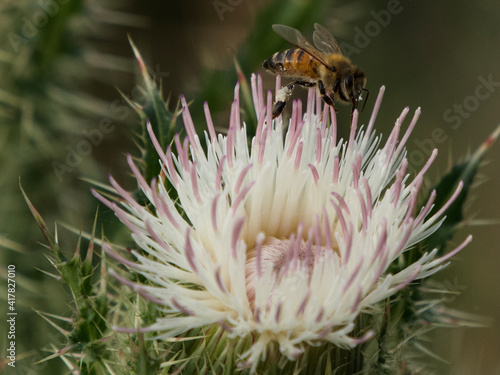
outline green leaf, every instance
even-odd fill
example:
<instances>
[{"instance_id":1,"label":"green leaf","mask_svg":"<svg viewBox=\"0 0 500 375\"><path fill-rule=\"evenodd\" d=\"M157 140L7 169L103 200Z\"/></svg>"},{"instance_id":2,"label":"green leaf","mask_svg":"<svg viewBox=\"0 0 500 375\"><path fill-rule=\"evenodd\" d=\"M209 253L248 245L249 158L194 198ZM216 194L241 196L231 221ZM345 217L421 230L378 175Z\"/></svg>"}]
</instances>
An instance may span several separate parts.
<instances>
[{"instance_id":1,"label":"green leaf","mask_svg":"<svg viewBox=\"0 0 500 375\"><path fill-rule=\"evenodd\" d=\"M142 133L140 137L142 141L142 150L143 154L142 161L142 165L144 169L144 176L146 181L150 183L152 179L158 176L161 170L158 155L151 140L147 130L147 123L150 122L154 133L163 151L172 143L175 133L181 131L181 129L176 129L175 125L178 113L170 111L155 83L148 72L145 64L138 50L131 39L130 41L133 51L136 57L145 86L145 92L146 96L145 101L141 107L134 106L141 117L142 127Z\"/></svg>"},{"instance_id":2,"label":"green leaf","mask_svg":"<svg viewBox=\"0 0 500 375\"><path fill-rule=\"evenodd\" d=\"M463 181L463 188L459 195L445 212L446 218L438 230L426 239L423 244L429 249L438 248L441 253L444 251L446 244L452 237L463 220L463 207L466 200L481 161L486 153L497 138L500 132L500 125L495 130L481 146L461 164L454 165L448 173L444 175L440 181L431 190L436 190L437 195L434 207L429 214L429 218L438 211L452 196L460 182Z\"/></svg>"},{"instance_id":3,"label":"green leaf","mask_svg":"<svg viewBox=\"0 0 500 375\"><path fill-rule=\"evenodd\" d=\"M28 206L43 235L45 238L51 250L53 250L56 256L58 261L65 261L66 259L62 253L60 249L56 239L52 234L41 216L32 203L23 189L19 178L19 186L26 203Z\"/></svg>"},{"instance_id":4,"label":"green leaf","mask_svg":"<svg viewBox=\"0 0 500 375\"><path fill-rule=\"evenodd\" d=\"M47 24L39 29L39 35L36 40L36 44L34 54L38 69L43 73L48 72L54 67L54 60L60 57L61 53L65 53L75 49L72 45L72 35L68 36L69 30L68 26L70 23L71 18L75 17L82 13L84 9L82 0L74 0L57 5L59 10L49 17L45 15L48 19Z\"/></svg>"}]
</instances>

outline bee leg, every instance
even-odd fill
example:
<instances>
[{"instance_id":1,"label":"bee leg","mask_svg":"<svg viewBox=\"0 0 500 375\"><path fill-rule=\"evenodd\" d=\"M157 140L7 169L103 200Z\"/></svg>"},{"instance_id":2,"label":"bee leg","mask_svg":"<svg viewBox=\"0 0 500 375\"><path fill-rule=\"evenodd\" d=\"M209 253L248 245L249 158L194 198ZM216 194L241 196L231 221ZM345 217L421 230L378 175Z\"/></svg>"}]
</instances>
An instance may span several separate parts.
<instances>
[{"instance_id":1,"label":"bee leg","mask_svg":"<svg viewBox=\"0 0 500 375\"><path fill-rule=\"evenodd\" d=\"M290 83L290 84L281 88L276 94L276 99L273 110L272 115L272 119L279 117L282 113L290 96L291 96L293 88L294 88L294 83Z\"/></svg>"},{"instance_id":2,"label":"bee leg","mask_svg":"<svg viewBox=\"0 0 500 375\"><path fill-rule=\"evenodd\" d=\"M318 82L318 87L322 98L325 103L330 106L337 112L337 110L335 107L333 99L326 93L326 90L322 81L320 79Z\"/></svg>"},{"instance_id":3,"label":"bee leg","mask_svg":"<svg viewBox=\"0 0 500 375\"><path fill-rule=\"evenodd\" d=\"M277 101L274 106L272 114L272 118L274 119L280 116L284 109L286 105L286 101Z\"/></svg>"},{"instance_id":4,"label":"bee leg","mask_svg":"<svg viewBox=\"0 0 500 375\"><path fill-rule=\"evenodd\" d=\"M300 85L306 87L313 87L317 84L315 82L299 81L295 81L280 89L276 95L276 101L273 110L272 117L273 119L281 115L287 103L288 99L291 95L295 85Z\"/></svg>"},{"instance_id":5,"label":"bee leg","mask_svg":"<svg viewBox=\"0 0 500 375\"><path fill-rule=\"evenodd\" d=\"M300 85L306 87L313 87L317 84L315 82L301 81L296 81L291 84L296 85Z\"/></svg>"}]
</instances>

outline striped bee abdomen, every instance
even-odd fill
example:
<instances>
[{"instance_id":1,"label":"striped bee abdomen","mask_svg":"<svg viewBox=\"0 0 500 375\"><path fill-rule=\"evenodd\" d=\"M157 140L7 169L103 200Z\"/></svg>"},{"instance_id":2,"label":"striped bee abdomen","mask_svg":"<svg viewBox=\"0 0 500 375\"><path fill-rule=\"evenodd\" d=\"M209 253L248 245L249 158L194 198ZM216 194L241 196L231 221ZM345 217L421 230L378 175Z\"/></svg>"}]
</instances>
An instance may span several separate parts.
<instances>
[{"instance_id":1,"label":"striped bee abdomen","mask_svg":"<svg viewBox=\"0 0 500 375\"><path fill-rule=\"evenodd\" d=\"M276 74L281 74L285 76L305 77L312 78L317 75L316 70L318 63L314 58L301 49L289 49L287 50L277 52L263 62L263 67L268 70Z\"/></svg>"}]
</instances>

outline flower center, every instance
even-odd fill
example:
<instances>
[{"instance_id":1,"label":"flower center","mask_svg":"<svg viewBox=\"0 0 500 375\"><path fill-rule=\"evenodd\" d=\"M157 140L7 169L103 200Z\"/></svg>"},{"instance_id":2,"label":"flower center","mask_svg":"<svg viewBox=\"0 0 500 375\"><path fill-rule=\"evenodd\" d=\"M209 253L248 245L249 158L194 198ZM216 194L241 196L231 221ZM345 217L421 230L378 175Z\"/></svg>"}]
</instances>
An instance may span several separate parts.
<instances>
[{"instance_id":1,"label":"flower center","mask_svg":"<svg viewBox=\"0 0 500 375\"><path fill-rule=\"evenodd\" d=\"M272 237L262 244L249 251L247 255L246 268L246 293L251 306L254 307L256 295L256 290L259 279L264 278L273 284L268 297L268 309L271 302L272 304L272 296L277 286L284 277L300 274L309 280L312 274L315 264L320 261L327 255L338 252L337 242L333 244L333 249L320 245L313 244L311 240L305 241L301 238L296 239L292 237L291 239L279 239Z\"/></svg>"}]
</instances>

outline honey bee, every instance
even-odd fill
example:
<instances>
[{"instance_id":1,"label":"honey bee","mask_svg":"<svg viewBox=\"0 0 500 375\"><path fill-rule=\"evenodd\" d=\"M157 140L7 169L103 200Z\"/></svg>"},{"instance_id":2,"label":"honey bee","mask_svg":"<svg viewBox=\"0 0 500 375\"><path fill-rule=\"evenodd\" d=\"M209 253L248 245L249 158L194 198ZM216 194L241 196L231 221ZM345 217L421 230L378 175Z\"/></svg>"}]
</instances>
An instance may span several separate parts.
<instances>
[{"instance_id":1,"label":"honey bee","mask_svg":"<svg viewBox=\"0 0 500 375\"><path fill-rule=\"evenodd\" d=\"M366 82L365 75L350 59L343 55L339 45L327 29L316 23L313 38L314 46L309 43L299 30L283 25L276 24L272 26L274 31L284 39L296 47L288 50L277 52L263 62L263 67L272 74L277 74L294 79L293 82L279 90L276 96L276 100L273 110L273 118L280 116L295 85L310 87L317 86L320 94L325 103L331 106L335 109L334 100L344 103L351 103L353 113L362 97L362 90L367 92L366 100L369 93L365 88Z\"/></svg>"}]
</instances>

